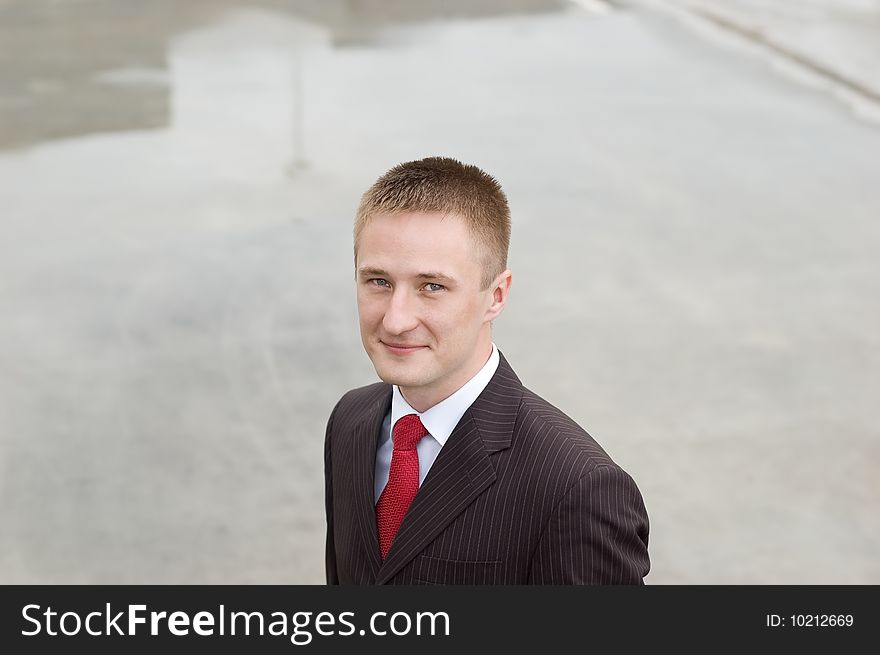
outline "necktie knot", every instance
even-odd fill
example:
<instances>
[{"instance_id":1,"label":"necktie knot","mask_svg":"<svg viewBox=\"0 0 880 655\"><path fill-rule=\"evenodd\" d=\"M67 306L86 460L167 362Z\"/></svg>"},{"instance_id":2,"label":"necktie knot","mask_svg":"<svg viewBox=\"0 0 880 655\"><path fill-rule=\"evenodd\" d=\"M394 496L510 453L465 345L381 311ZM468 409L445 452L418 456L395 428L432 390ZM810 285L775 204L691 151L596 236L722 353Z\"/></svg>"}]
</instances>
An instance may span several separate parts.
<instances>
[{"instance_id":1,"label":"necktie knot","mask_svg":"<svg viewBox=\"0 0 880 655\"><path fill-rule=\"evenodd\" d=\"M418 442L428 433L417 414L411 414L401 417L395 424L393 430L393 451L401 450L406 451L415 449Z\"/></svg>"}]
</instances>

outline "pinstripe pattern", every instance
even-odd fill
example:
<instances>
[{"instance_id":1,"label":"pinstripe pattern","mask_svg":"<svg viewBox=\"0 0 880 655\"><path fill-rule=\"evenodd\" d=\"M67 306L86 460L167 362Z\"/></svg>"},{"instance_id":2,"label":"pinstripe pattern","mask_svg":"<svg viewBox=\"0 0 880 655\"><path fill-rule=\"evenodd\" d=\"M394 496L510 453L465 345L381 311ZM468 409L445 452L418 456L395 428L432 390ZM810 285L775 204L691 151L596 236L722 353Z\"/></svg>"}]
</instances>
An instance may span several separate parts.
<instances>
[{"instance_id":1,"label":"pinstripe pattern","mask_svg":"<svg viewBox=\"0 0 880 655\"><path fill-rule=\"evenodd\" d=\"M496 374L453 431L415 497L384 562L380 559L373 502L375 454L380 425L391 403L391 386L379 383L350 391L337 403L328 422L325 449L327 532L327 581L332 584L641 584L649 569L647 514L637 485L584 430L563 413L524 387L502 354Z\"/></svg>"}]
</instances>

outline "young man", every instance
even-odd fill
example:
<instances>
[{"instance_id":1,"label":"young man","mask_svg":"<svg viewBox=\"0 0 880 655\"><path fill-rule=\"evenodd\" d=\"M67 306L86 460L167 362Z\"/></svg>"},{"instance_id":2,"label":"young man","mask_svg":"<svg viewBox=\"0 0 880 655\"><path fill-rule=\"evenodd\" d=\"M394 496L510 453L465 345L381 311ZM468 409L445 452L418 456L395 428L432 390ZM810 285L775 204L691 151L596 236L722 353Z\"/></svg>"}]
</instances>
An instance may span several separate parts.
<instances>
[{"instance_id":1,"label":"young man","mask_svg":"<svg viewBox=\"0 0 880 655\"><path fill-rule=\"evenodd\" d=\"M506 265L511 223L506 197L496 180L476 167L443 157L398 164L384 175L363 195L356 219L354 238L358 313L364 347L382 382L350 391L336 404L327 426L325 456L327 531L326 570L329 584L640 584L648 571L648 519L640 493L634 482L583 429L559 410L524 387L491 339L491 324L508 302L512 276Z\"/></svg>"}]
</instances>

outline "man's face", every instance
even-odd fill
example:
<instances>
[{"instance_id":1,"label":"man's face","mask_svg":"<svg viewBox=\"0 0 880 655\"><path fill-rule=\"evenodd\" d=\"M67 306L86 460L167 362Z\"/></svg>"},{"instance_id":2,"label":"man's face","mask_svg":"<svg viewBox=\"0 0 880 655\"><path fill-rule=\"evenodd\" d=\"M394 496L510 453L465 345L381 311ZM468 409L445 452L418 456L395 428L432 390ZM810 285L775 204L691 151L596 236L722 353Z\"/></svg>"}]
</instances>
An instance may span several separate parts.
<instances>
[{"instance_id":1,"label":"man's face","mask_svg":"<svg viewBox=\"0 0 880 655\"><path fill-rule=\"evenodd\" d=\"M357 297L361 335L364 347L380 378L387 383L398 385L415 409L421 412L452 394L472 377L485 362L491 351L490 322L500 311L495 284L481 291L482 257L461 217L433 213L405 213L373 216L361 232L356 263Z\"/></svg>"}]
</instances>

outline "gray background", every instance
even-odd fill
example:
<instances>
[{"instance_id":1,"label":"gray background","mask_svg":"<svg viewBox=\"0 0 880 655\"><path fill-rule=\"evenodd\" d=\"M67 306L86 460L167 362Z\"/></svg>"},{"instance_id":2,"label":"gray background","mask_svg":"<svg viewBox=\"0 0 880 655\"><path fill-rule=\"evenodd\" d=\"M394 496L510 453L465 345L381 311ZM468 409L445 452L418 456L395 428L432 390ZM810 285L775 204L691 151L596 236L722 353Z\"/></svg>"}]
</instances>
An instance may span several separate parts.
<instances>
[{"instance_id":1,"label":"gray background","mask_svg":"<svg viewBox=\"0 0 880 655\"><path fill-rule=\"evenodd\" d=\"M382 172L399 161L440 153L476 163L499 177L513 209L511 304L495 325L495 340L526 384L579 421L636 478L651 518L652 583L880 583L880 444L876 419L880 349L878 272L880 3L816 1L472 2L179 2L0 0L0 583L321 583L323 579L323 429L332 406L344 391L376 379L357 332L350 229L359 194Z\"/></svg>"}]
</instances>

